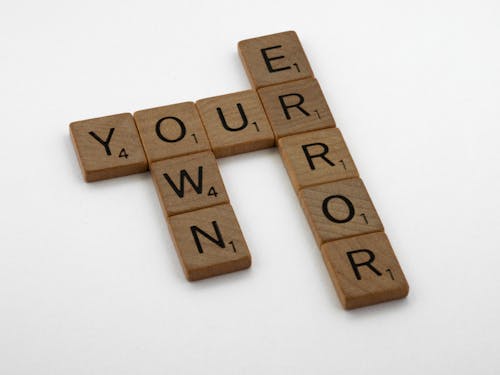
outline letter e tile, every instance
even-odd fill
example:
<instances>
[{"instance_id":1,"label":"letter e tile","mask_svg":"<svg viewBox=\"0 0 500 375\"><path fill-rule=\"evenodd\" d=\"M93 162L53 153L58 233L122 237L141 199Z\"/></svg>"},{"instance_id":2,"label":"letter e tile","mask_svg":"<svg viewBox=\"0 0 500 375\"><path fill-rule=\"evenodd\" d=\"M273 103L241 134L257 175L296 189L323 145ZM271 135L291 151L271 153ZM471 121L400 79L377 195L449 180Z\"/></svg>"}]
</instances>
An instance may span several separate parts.
<instances>
[{"instance_id":1,"label":"letter e tile","mask_svg":"<svg viewBox=\"0 0 500 375\"><path fill-rule=\"evenodd\" d=\"M239 53L248 77L253 87L258 88L275 84L306 78L313 77L312 71L306 56L297 35L294 31L288 31L275 34L258 37L241 41L238 44Z\"/></svg>"}]
</instances>

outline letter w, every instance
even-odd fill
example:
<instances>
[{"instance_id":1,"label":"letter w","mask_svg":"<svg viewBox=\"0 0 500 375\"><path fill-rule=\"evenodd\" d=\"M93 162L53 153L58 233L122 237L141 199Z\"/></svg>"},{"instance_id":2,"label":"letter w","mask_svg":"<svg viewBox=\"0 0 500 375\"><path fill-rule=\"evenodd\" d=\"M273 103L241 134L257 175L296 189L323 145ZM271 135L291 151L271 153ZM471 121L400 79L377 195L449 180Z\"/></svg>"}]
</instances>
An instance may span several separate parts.
<instances>
[{"instance_id":1,"label":"letter w","mask_svg":"<svg viewBox=\"0 0 500 375\"><path fill-rule=\"evenodd\" d=\"M184 169L180 171L180 182L178 187L175 183L167 173L164 173L163 175L165 179L169 184L178 196L179 198L183 198L185 193L185 180L187 180L197 194L201 194L203 189L203 167L199 165L198 170L198 181L196 184L186 170Z\"/></svg>"}]
</instances>

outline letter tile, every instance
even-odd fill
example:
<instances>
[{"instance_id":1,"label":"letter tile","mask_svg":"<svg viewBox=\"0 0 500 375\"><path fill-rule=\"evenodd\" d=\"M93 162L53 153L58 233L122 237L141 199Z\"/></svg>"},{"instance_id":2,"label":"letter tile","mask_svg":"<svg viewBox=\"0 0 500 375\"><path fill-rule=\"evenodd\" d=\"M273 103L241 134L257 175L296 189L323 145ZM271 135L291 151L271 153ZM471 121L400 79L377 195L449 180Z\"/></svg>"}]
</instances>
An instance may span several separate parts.
<instances>
[{"instance_id":1,"label":"letter tile","mask_svg":"<svg viewBox=\"0 0 500 375\"><path fill-rule=\"evenodd\" d=\"M70 133L85 181L90 182L138 173L147 171L148 167L145 155L133 117L130 113L124 113L74 122L70 124Z\"/></svg>"},{"instance_id":2,"label":"letter tile","mask_svg":"<svg viewBox=\"0 0 500 375\"><path fill-rule=\"evenodd\" d=\"M274 146L274 136L259 98L256 92L252 90L240 92L198 100L196 104L205 127L214 153L217 158L253 151Z\"/></svg>"},{"instance_id":3,"label":"letter tile","mask_svg":"<svg viewBox=\"0 0 500 375\"><path fill-rule=\"evenodd\" d=\"M175 158L160 161L152 163L151 168L151 172L156 189L161 202L165 217L206 207L229 202L228 196L214 156L211 152L206 151L201 153L187 155Z\"/></svg>"},{"instance_id":4,"label":"letter tile","mask_svg":"<svg viewBox=\"0 0 500 375\"><path fill-rule=\"evenodd\" d=\"M270 123L277 139L287 136L335 126L335 122L317 80L313 79L306 79L263 88L257 91L260 97Z\"/></svg>"},{"instance_id":5,"label":"letter tile","mask_svg":"<svg viewBox=\"0 0 500 375\"><path fill-rule=\"evenodd\" d=\"M241 41L238 44L239 53L248 77L253 87L258 88L275 84L306 78L313 77L312 71L306 56L297 35L294 31L288 31L275 34L258 37Z\"/></svg>"},{"instance_id":6,"label":"letter tile","mask_svg":"<svg viewBox=\"0 0 500 375\"><path fill-rule=\"evenodd\" d=\"M173 238L177 252L187 279L191 281L198 280L244 269L251 266L251 256L236 217L230 204L224 204L170 217L168 221L171 234Z\"/></svg>"},{"instance_id":7,"label":"letter tile","mask_svg":"<svg viewBox=\"0 0 500 375\"><path fill-rule=\"evenodd\" d=\"M278 147L283 161L296 192L306 187L355 177L358 177L358 172L340 131L337 127L281 138L278 142Z\"/></svg>"},{"instance_id":8,"label":"letter tile","mask_svg":"<svg viewBox=\"0 0 500 375\"><path fill-rule=\"evenodd\" d=\"M408 284L387 236L383 232L364 235L327 243L321 247L322 255L342 305L347 309L351 309L396 299L405 298L408 294L409 288Z\"/></svg>"},{"instance_id":9,"label":"letter tile","mask_svg":"<svg viewBox=\"0 0 500 375\"><path fill-rule=\"evenodd\" d=\"M377 231L383 231L383 226L365 187L361 179L355 178L326 184L318 185L301 190L299 194L301 203L318 245L319 246L326 242Z\"/></svg>"},{"instance_id":10,"label":"letter tile","mask_svg":"<svg viewBox=\"0 0 500 375\"><path fill-rule=\"evenodd\" d=\"M185 102L177 104L137 111L134 116L141 139L150 165L156 161L162 160L187 154L210 150L210 145L206 134L197 110L193 102Z\"/></svg>"}]
</instances>

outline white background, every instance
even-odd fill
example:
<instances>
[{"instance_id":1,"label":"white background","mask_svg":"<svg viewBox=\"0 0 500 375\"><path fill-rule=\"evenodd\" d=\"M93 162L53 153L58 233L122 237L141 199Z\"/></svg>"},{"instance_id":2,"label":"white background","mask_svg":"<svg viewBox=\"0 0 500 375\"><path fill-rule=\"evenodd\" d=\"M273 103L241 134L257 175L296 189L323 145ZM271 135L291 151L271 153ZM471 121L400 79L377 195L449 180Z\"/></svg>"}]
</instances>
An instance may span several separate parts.
<instances>
[{"instance_id":1,"label":"white background","mask_svg":"<svg viewBox=\"0 0 500 375\"><path fill-rule=\"evenodd\" d=\"M0 7L0 119L1 123L0 266L0 375L15 374L367 374L498 374L500 370L500 244L500 128L500 3L496 1L351 1L347 2L283 1L246 2L138 1L2 1ZM296 30L385 226L411 287L410 296L404 300L347 312L342 309L277 151L272 149L219 160L224 181L254 259L252 269L195 283L186 282L172 244L149 173L89 184L83 182L67 129L71 121L164 105L242 90L250 87L237 54L238 40L291 29Z\"/></svg>"}]
</instances>

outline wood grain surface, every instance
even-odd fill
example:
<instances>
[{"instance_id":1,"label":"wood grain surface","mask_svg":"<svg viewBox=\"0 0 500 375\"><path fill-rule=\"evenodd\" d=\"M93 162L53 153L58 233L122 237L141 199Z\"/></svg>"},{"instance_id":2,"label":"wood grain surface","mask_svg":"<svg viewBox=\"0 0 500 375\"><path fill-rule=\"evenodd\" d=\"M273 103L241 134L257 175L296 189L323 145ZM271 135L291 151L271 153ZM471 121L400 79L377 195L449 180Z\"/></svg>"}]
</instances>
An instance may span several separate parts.
<instances>
[{"instance_id":1,"label":"wood grain surface","mask_svg":"<svg viewBox=\"0 0 500 375\"><path fill-rule=\"evenodd\" d=\"M314 186L304 189L299 192L300 201L319 247L326 242L377 231L383 231L383 227L375 208L361 179L356 178Z\"/></svg>"},{"instance_id":2,"label":"wood grain surface","mask_svg":"<svg viewBox=\"0 0 500 375\"><path fill-rule=\"evenodd\" d=\"M383 232L364 235L327 243L321 247L322 255L342 305L347 309L351 309L406 297L409 290L408 284L387 236Z\"/></svg>"},{"instance_id":3,"label":"wood grain surface","mask_svg":"<svg viewBox=\"0 0 500 375\"><path fill-rule=\"evenodd\" d=\"M216 206L170 217L168 221L171 234L186 277L190 281L198 280L248 268L251 264L251 256L242 232L232 208L228 203Z\"/></svg>"},{"instance_id":4,"label":"wood grain surface","mask_svg":"<svg viewBox=\"0 0 500 375\"><path fill-rule=\"evenodd\" d=\"M303 80L290 82L263 88L258 90L259 95L269 120L277 139L285 136L317 130L330 127L335 127L335 122L318 82L314 79L305 79Z\"/></svg>"},{"instance_id":5,"label":"wood grain surface","mask_svg":"<svg viewBox=\"0 0 500 375\"><path fill-rule=\"evenodd\" d=\"M337 127L290 136L279 139L278 146L283 162L296 192L306 187L355 177L358 177L358 172L340 131Z\"/></svg>"},{"instance_id":6,"label":"wood grain surface","mask_svg":"<svg viewBox=\"0 0 500 375\"><path fill-rule=\"evenodd\" d=\"M164 213L166 217L177 214L215 205L230 202L215 158L212 152L206 151L200 153L192 154L156 162L151 165L151 172L153 179Z\"/></svg>"},{"instance_id":7,"label":"wood grain surface","mask_svg":"<svg viewBox=\"0 0 500 375\"><path fill-rule=\"evenodd\" d=\"M74 122L70 124L70 133L73 143L85 181L90 182L138 173L147 171L148 167L145 155L133 117L130 113L123 113L114 115Z\"/></svg>"},{"instance_id":8,"label":"wood grain surface","mask_svg":"<svg viewBox=\"0 0 500 375\"><path fill-rule=\"evenodd\" d=\"M135 112L134 116L137 126L146 154L149 164L153 162L187 154L210 150L210 145L206 134L197 110L193 102L186 102L143 110Z\"/></svg>"},{"instance_id":9,"label":"wood grain surface","mask_svg":"<svg viewBox=\"0 0 500 375\"><path fill-rule=\"evenodd\" d=\"M248 77L253 87L258 88L266 86L310 77L314 76L297 34L293 31L283 32L240 41L238 44L238 51Z\"/></svg>"},{"instance_id":10,"label":"wood grain surface","mask_svg":"<svg viewBox=\"0 0 500 375\"><path fill-rule=\"evenodd\" d=\"M256 92L252 90L249 90L240 92L198 100L196 104L205 127L214 153L217 158L253 151L274 146L274 136L259 98Z\"/></svg>"}]
</instances>

